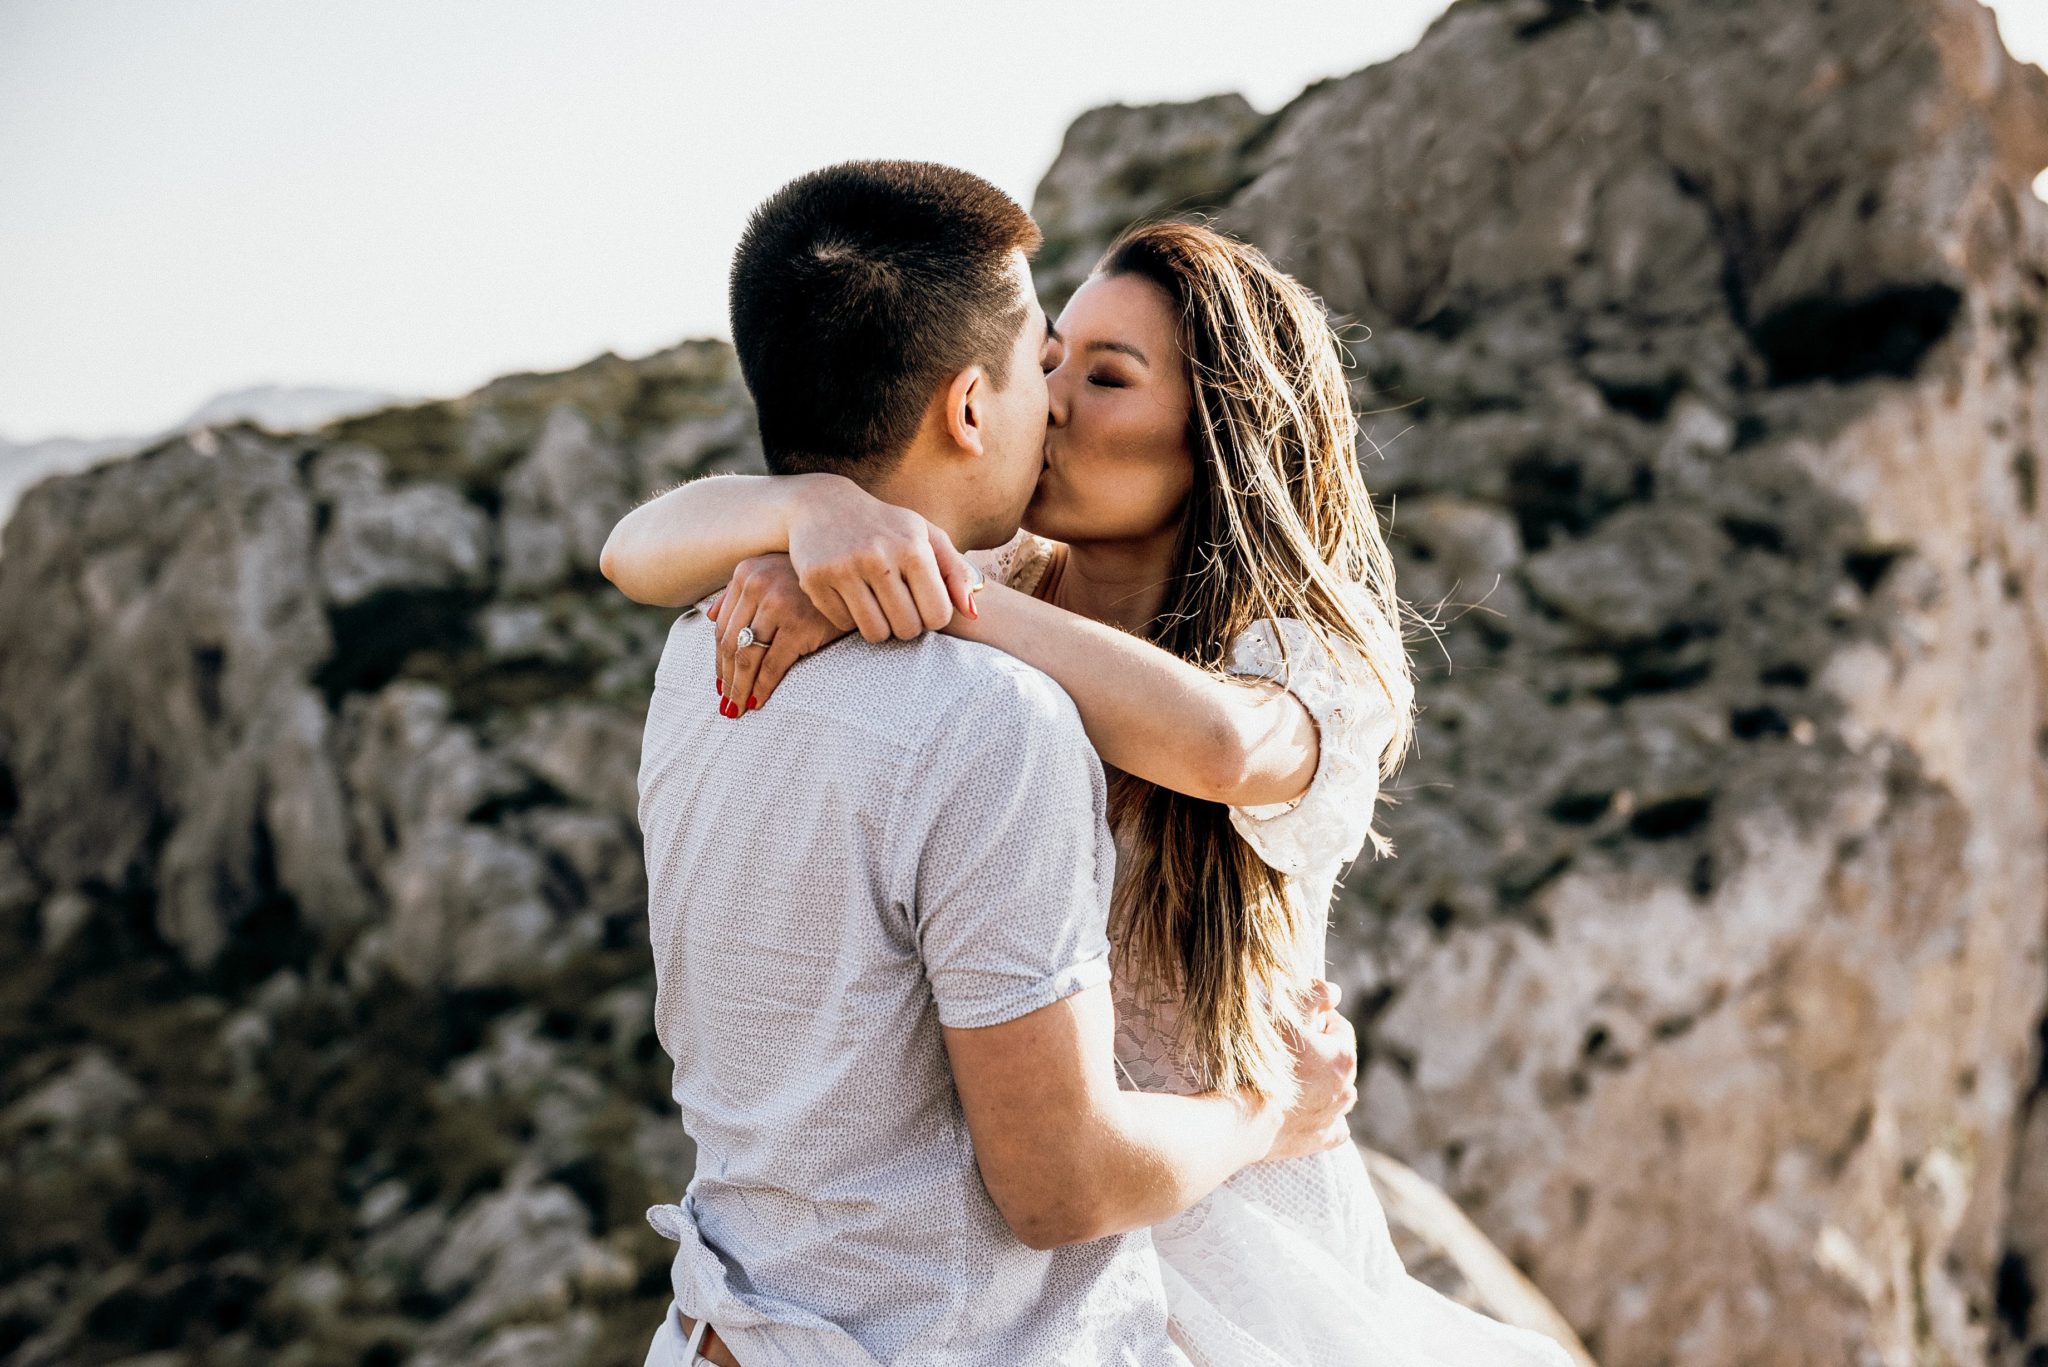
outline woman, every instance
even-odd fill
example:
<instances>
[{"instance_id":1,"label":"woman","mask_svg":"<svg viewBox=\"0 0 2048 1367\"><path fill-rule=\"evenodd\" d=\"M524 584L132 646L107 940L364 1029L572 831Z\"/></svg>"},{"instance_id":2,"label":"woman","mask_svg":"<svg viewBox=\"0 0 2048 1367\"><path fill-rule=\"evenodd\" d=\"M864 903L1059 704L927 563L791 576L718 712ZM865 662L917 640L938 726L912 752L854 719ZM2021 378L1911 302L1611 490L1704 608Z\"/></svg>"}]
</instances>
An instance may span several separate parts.
<instances>
[{"instance_id":1,"label":"woman","mask_svg":"<svg viewBox=\"0 0 2048 1367\"><path fill-rule=\"evenodd\" d=\"M876 640L933 625L1005 649L1050 674L1071 694L1110 774L1110 821L1119 853L1112 913L1119 1059L1135 1087L1191 1092L1231 1087L1285 1098L1293 1088L1287 1039L1322 968L1328 908L1337 875L1368 839L1391 852L1369 823L1381 779L1396 767L1410 737L1412 690L1389 554L1357 465L1354 422L1337 342L1315 298L1250 247L1201 227L1163 223L1126 231L1063 311L1049 352L1046 466L1017 538L965 566L941 534L834 475L753 480L762 525L789 529L741 567L711 611L720 624L718 708L736 722L765 704L792 660L845 634L834 618ZM1460 1307L1405 1275L1356 1148L1345 1146L1309 1157L1253 1165L1155 1234L1176 1340L1195 1364L1568 1364L1558 1345ZM729 519L735 486L679 488L628 515L606 550L606 574L636 600L676 605L736 567L706 562L708 518ZM977 569L989 582L970 596L963 581Z\"/></svg>"}]
</instances>

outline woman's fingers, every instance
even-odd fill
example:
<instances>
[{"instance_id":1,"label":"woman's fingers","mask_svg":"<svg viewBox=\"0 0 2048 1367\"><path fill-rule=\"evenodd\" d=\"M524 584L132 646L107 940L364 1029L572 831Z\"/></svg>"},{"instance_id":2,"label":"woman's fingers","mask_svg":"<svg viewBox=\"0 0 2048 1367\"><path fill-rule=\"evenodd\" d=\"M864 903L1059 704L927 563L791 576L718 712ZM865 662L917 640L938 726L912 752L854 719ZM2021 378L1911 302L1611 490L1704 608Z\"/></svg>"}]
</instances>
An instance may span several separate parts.
<instances>
[{"instance_id":1,"label":"woman's fingers","mask_svg":"<svg viewBox=\"0 0 2048 1367\"><path fill-rule=\"evenodd\" d=\"M1332 1010L1322 1014L1320 1021L1323 1034L1330 1042L1336 1064L1345 1071L1347 1077L1355 1079L1357 1064L1357 1031L1352 1022L1340 1012Z\"/></svg>"},{"instance_id":2,"label":"woman's fingers","mask_svg":"<svg viewBox=\"0 0 2048 1367\"><path fill-rule=\"evenodd\" d=\"M987 578L967 560L967 556L955 551L949 561L945 554L937 558L941 573L946 577L946 598L950 598L953 605L971 617L981 617L981 605L975 602L975 592L987 584Z\"/></svg>"},{"instance_id":3,"label":"woman's fingers","mask_svg":"<svg viewBox=\"0 0 2048 1367\"><path fill-rule=\"evenodd\" d=\"M815 575L807 579L799 576L798 585L816 611L842 633L856 631L858 627L846 599L839 591L837 583L821 575Z\"/></svg>"},{"instance_id":4,"label":"woman's fingers","mask_svg":"<svg viewBox=\"0 0 2048 1367\"><path fill-rule=\"evenodd\" d=\"M1311 1013L1334 1010L1341 996L1341 988L1336 984L1327 980L1316 979L1311 984L1306 995L1305 1009Z\"/></svg>"},{"instance_id":5,"label":"woman's fingers","mask_svg":"<svg viewBox=\"0 0 2048 1367\"><path fill-rule=\"evenodd\" d=\"M930 545L951 605L971 617L978 617L978 606L975 602L973 590L979 579L978 573L964 555L957 550L944 530L934 525L930 529Z\"/></svg>"},{"instance_id":6,"label":"woman's fingers","mask_svg":"<svg viewBox=\"0 0 2048 1367\"><path fill-rule=\"evenodd\" d=\"M786 674L804 652L793 643L798 632L793 628L785 628L762 654L762 661L758 675L753 684L753 694L757 701L757 706L765 706Z\"/></svg>"},{"instance_id":7,"label":"woman's fingers","mask_svg":"<svg viewBox=\"0 0 2048 1367\"><path fill-rule=\"evenodd\" d=\"M846 634L817 610L796 575L790 557L778 553L749 559L736 569L734 604L721 628L721 713L735 718L762 706L794 661ZM742 647L738 639L743 628L750 628L754 640Z\"/></svg>"},{"instance_id":8,"label":"woman's fingers","mask_svg":"<svg viewBox=\"0 0 2048 1367\"><path fill-rule=\"evenodd\" d=\"M877 588L877 598L890 624L891 632L897 639L910 640L921 634L924 628L920 609L911 590L900 574L892 569Z\"/></svg>"},{"instance_id":9,"label":"woman's fingers","mask_svg":"<svg viewBox=\"0 0 2048 1367\"><path fill-rule=\"evenodd\" d=\"M905 580L915 604L922 628L926 630L942 630L949 624L953 610L948 585L943 575L941 563L934 552L926 551L906 572Z\"/></svg>"},{"instance_id":10,"label":"woman's fingers","mask_svg":"<svg viewBox=\"0 0 2048 1367\"><path fill-rule=\"evenodd\" d=\"M1334 1090L1328 1098L1322 1112L1322 1116L1326 1125L1348 1131L1348 1115L1357 1105L1358 1095L1355 1084L1347 1082Z\"/></svg>"},{"instance_id":11,"label":"woman's fingers","mask_svg":"<svg viewBox=\"0 0 2048 1367\"><path fill-rule=\"evenodd\" d=\"M727 676L727 637L734 629L730 613L726 613L723 621L719 621L714 636L714 673L720 697L725 696L725 680ZM732 594L729 586L721 596L721 603Z\"/></svg>"},{"instance_id":12,"label":"woman's fingers","mask_svg":"<svg viewBox=\"0 0 2048 1367\"><path fill-rule=\"evenodd\" d=\"M742 713L764 706L773 691L795 661L836 637L825 635L826 630L837 630L823 623L800 592L779 589L766 595L754 614L753 626L759 640L739 652L727 687Z\"/></svg>"},{"instance_id":13,"label":"woman's fingers","mask_svg":"<svg viewBox=\"0 0 2048 1367\"><path fill-rule=\"evenodd\" d=\"M857 629L866 641L877 643L891 639L894 629L871 589L863 581L840 585L839 592L844 601Z\"/></svg>"},{"instance_id":14,"label":"woman's fingers","mask_svg":"<svg viewBox=\"0 0 2048 1367\"><path fill-rule=\"evenodd\" d=\"M758 707L760 701L757 680L761 665L773 642L779 634L785 614L778 613L772 602L763 602L755 611L751 624L758 638L754 644L737 649L731 671L726 677L728 696L740 713Z\"/></svg>"},{"instance_id":15,"label":"woman's fingers","mask_svg":"<svg viewBox=\"0 0 2048 1367\"><path fill-rule=\"evenodd\" d=\"M1345 1115L1357 1102L1356 1081L1357 1068L1355 1027L1339 1013L1316 1010L1304 1022L1305 1033L1296 1040L1297 1060L1296 1074L1302 1088L1296 1104L1306 1132L1315 1132L1319 1127ZM1313 991L1308 996L1314 1002L1322 997Z\"/></svg>"},{"instance_id":16,"label":"woman's fingers","mask_svg":"<svg viewBox=\"0 0 2048 1367\"><path fill-rule=\"evenodd\" d=\"M788 543L792 562L807 583L817 576L835 583L857 579L877 588L889 571L906 572L923 549L928 535L926 519L913 510L881 501L849 481L831 480L815 487L819 497L799 500L793 514Z\"/></svg>"},{"instance_id":17,"label":"woman's fingers","mask_svg":"<svg viewBox=\"0 0 2048 1367\"><path fill-rule=\"evenodd\" d=\"M757 610L762 589L756 578L741 571L735 581L735 587L729 593L727 610L721 612L717 642L717 676L721 683L721 692L727 702L733 702L733 680L739 651L737 640L740 629L750 625ZM740 694L736 703L743 703L745 694ZM720 710L725 713L727 709L722 703Z\"/></svg>"}]
</instances>

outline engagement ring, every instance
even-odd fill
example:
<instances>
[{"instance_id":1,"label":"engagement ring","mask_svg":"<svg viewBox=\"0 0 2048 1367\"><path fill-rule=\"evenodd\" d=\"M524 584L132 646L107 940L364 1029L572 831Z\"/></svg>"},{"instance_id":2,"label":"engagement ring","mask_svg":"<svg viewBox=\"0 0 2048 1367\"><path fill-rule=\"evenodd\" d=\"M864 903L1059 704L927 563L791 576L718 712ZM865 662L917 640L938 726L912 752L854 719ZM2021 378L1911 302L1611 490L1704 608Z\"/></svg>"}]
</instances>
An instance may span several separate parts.
<instances>
[{"instance_id":1,"label":"engagement ring","mask_svg":"<svg viewBox=\"0 0 2048 1367\"><path fill-rule=\"evenodd\" d=\"M744 649L750 646L758 645L764 648L769 646L771 642L757 639L751 626L743 626L738 633L736 640L736 649Z\"/></svg>"}]
</instances>

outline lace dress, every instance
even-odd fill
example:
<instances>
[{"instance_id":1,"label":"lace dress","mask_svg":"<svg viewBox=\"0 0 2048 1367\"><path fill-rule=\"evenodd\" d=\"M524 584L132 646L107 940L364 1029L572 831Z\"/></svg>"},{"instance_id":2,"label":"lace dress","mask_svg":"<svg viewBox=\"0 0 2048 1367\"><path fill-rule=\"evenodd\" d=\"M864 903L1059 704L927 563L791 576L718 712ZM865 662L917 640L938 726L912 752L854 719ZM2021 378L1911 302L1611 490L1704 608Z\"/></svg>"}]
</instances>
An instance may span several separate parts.
<instances>
[{"instance_id":1,"label":"lace dress","mask_svg":"<svg viewBox=\"0 0 2048 1367\"><path fill-rule=\"evenodd\" d=\"M1251 1165L1187 1212L1153 1228L1175 1339L1195 1367L1573 1367L1563 1347L1540 1334L1503 1324L1452 1301L1405 1272L1358 1149L1349 1145L1311 1157ZM1322 975L1329 905L1339 873L1362 849L1379 786L1378 764L1396 715L1361 661L1347 679L1305 622L1283 619L1256 623L1233 643L1230 672L1272 680L1291 690L1318 722L1320 755L1309 790L1292 803L1231 807L1231 824L1265 862L1286 876L1304 930L1298 970L1304 980ZM1195 1090L1175 1060L1176 1005L1171 999L1144 998L1120 981L1114 983L1117 1057L1133 1087L1186 1094ZM1012 543L974 557L989 577L1031 593L1063 569L1061 548L1023 532Z\"/></svg>"}]
</instances>

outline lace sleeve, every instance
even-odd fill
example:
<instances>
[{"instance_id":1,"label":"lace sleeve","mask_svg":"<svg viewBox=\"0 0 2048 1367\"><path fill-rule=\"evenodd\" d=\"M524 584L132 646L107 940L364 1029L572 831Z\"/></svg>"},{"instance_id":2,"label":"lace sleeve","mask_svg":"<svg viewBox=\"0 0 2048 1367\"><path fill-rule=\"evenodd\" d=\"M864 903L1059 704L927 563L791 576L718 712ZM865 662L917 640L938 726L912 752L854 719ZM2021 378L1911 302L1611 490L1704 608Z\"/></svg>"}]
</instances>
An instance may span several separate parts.
<instances>
[{"instance_id":1,"label":"lace sleeve","mask_svg":"<svg viewBox=\"0 0 2048 1367\"><path fill-rule=\"evenodd\" d=\"M1047 566L1054 546L1052 542L1021 529L1003 546L988 550L971 550L964 553L967 559L984 573L989 580L1029 594Z\"/></svg>"},{"instance_id":2,"label":"lace sleeve","mask_svg":"<svg viewBox=\"0 0 2048 1367\"><path fill-rule=\"evenodd\" d=\"M1333 647L1346 656L1342 670L1319 634L1305 622L1284 618L1257 621L1234 641L1229 671L1279 683L1298 698L1317 723L1319 742L1318 768L1306 792L1291 802L1230 807L1231 823L1266 864L1293 878L1347 863L1363 848L1378 793L1380 758L1395 729L1398 713L1356 647L1340 642Z\"/></svg>"}]
</instances>

